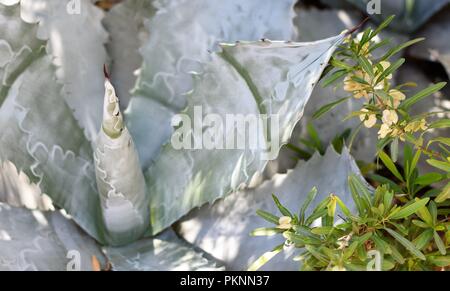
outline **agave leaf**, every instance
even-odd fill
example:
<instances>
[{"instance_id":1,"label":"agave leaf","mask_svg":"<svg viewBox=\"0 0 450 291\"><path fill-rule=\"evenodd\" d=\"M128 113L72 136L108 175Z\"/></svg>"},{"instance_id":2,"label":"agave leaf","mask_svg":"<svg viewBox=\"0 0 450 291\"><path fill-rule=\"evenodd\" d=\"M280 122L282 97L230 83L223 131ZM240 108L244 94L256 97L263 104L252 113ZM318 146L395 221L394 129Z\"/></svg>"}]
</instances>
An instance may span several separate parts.
<instances>
[{"instance_id":1,"label":"agave leaf","mask_svg":"<svg viewBox=\"0 0 450 291\"><path fill-rule=\"evenodd\" d=\"M337 154L330 146L323 157L316 153L311 159L304 163L300 163L286 174L278 174L255 189L247 190L234 193L211 205L206 205L190 214L177 227L179 234L187 240L226 264L228 270L244 270L263 253L284 241L281 236L261 237L252 237L248 234L258 226L268 226L266 222L256 214L256 209L262 209L271 213L277 213L277 208L272 199L271 194L276 192L282 204L290 207L291 211L297 211L301 206L306 198L308 190L316 186L318 191L317 197L311 204L310 209L314 209L317 205L331 193L335 193L353 211L355 207L349 190L347 177L351 174L360 175L359 169L345 147L342 154ZM294 262L288 257L295 255L286 250L264 265L263 270L298 270L298 262ZM312 213L309 209L307 213Z\"/></svg>"},{"instance_id":2,"label":"agave leaf","mask_svg":"<svg viewBox=\"0 0 450 291\"><path fill-rule=\"evenodd\" d=\"M275 42L264 40L257 42L229 44L222 44L222 51L211 55L211 61L204 64L201 72L197 72L193 91L188 97L188 107L183 111L184 117L198 121L208 114L215 114L225 123L229 114L238 114L251 117L258 121L264 122L262 115L268 114L270 133L265 132L263 127L252 128L253 139L258 140L260 147L250 148L247 142L245 149L210 150L206 149L176 149L172 143L165 145L158 159L148 170L146 174L151 202L151 225L153 233L157 233L174 222L191 209L224 196L244 185L248 185L255 174L263 170L268 160L276 158L282 144L287 143L295 125L302 116L304 108L312 91L331 55L344 38L344 34L311 43ZM232 123L230 129L226 123L226 132L216 126L208 129L211 136L222 136L224 145L235 137L236 123ZM202 138L194 131L194 139ZM273 120L279 127L277 131L273 126ZM248 139L241 130L238 134ZM265 151L264 146L268 146L269 155Z\"/></svg>"},{"instance_id":3,"label":"agave leaf","mask_svg":"<svg viewBox=\"0 0 450 291\"><path fill-rule=\"evenodd\" d=\"M156 10L153 6L151 0L135 0L133 1L124 1L114 6L105 16L103 23L110 36L106 46L108 54L111 60L111 64L109 67L111 74L111 80L115 87L121 102L121 108L126 108L131 97L131 90L136 82L137 76L136 72L142 64L142 57L138 50L143 43L147 41L149 32L145 29L144 22L148 20L153 15Z\"/></svg>"},{"instance_id":4,"label":"agave leaf","mask_svg":"<svg viewBox=\"0 0 450 291\"><path fill-rule=\"evenodd\" d=\"M106 261L111 262L113 269L118 271L123 270L127 271L140 270L224 270L214 260L207 258L205 254L199 251L195 251L189 244L177 238L172 231L168 231L155 239L145 239L121 248L106 247L102 250L95 240L79 228L75 223L58 212L44 212L12 207L0 202L0 220L2 224L0 228L0 271L6 271L11 270L15 271L22 270L54 271L77 270L86 271L95 270L92 261L92 256L96 257L102 267L106 266Z\"/></svg>"},{"instance_id":5,"label":"agave leaf","mask_svg":"<svg viewBox=\"0 0 450 291\"><path fill-rule=\"evenodd\" d=\"M119 100L109 79L105 79L105 88L103 118L102 125L95 144L94 157L96 181L102 212L102 216L106 230L106 237L109 245L123 245L134 241L142 237L149 224L149 201L147 193L145 179L139 161L137 152L132 137L124 124L122 115L119 106Z\"/></svg>"},{"instance_id":6,"label":"agave leaf","mask_svg":"<svg viewBox=\"0 0 450 291\"><path fill-rule=\"evenodd\" d=\"M450 45L448 41L446 41L450 35L450 20L448 16L450 12L450 8L447 8L432 18L433 19L415 34L418 36L427 38L422 42L416 45L411 48L411 54L418 57L435 61L439 61L446 69L448 76L450 76Z\"/></svg>"},{"instance_id":7,"label":"agave leaf","mask_svg":"<svg viewBox=\"0 0 450 291\"><path fill-rule=\"evenodd\" d=\"M167 230L155 239L143 239L123 247L116 248L112 247L106 247L103 249L114 270L119 271L217 271L225 269L212 259L206 257L204 253L195 250L186 242L176 237L173 231Z\"/></svg>"},{"instance_id":8,"label":"agave leaf","mask_svg":"<svg viewBox=\"0 0 450 291\"><path fill-rule=\"evenodd\" d=\"M143 168L147 168L160 150L162 145L168 141L172 132L170 121L173 115L183 109L187 103L185 93L193 89L193 79L189 72L199 70L201 64L210 58L210 51L217 50L219 42L232 42L238 40L254 40L263 38L276 39L292 39L294 32L292 21L294 0L249 0L245 1L233 0L218 2L213 2L206 0L176 0L174 1L156 1L152 3L159 11L145 25L150 33L150 38L140 50L144 62L140 70L138 81L133 91L133 97L125 114L127 125L135 140Z\"/></svg>"},{"instance_id":9,"label":"agave leaf","mask_svg":"<svg viewBox=\"0 0 450 291\"><path fill-rule=\"evenodd\" d=\"M101 122L103 86L103 79L102 68L106 61L106 51L104 45L108 36L101 23L104 13L89 0L79 0L80 13L71 10L68 1L52 0L23 0L20 2L21 8L21 16L27 23L34 23L39 22L39 28L37 34L39 39L48 40L48 52L54 56L53 62L57 67L57 77L64 85L64 97L80 125L84 129L86 137L91 141L95 139Z\"/></svg>"},{"instance_id":10,"label":"agave leaf","mask_svg":"<svg viewBox=\"0 0 450 291\"><path fill-rule=\"evenodd\" d=\"M46 194L42 194L41 190L37 184L29 182L30 180L26 174L18 171L15 165L9 161L5 161L0 167L0 202L4 202L11 206L20 207L24 207L30 209L36 209L44 211L50 210L54 210L54 207L50 198Z\"/></svg>"},{"instance_id":11,"label":"agave leaf","mask_svg":"<svg viewBox=\"0 0 450 291\"><path fill-rule=\"evenodd\" d=\"M19 16L19 5L7 7L0 4L0 17L4 24L0 29L0 42L8 46L12 53L2 71L9 75L8 81L2 85L0 91L4 92L4 98L0 108L0 159L3 165L8 162L14 164L18 173L22 172L29 177L30 182L38 184L42 191L51 197L55 205L63 208L73 216L74 220L92 236L100 241L104 241L103 236L102 225L99 221L100 213L100 205L96 189L92 161L92 150L70 109L63 98L62 86L56 80L55 69L50 56L45 54L44 42L35 38L37 26L23 22ZM1 182L7 189L17 187L8 179L7 168L2 167ZM2 199L10 193L0 195Z\"/></svg>"},{"instance_id":12,"label":"agave leaf","mask_svg":"<svg viewBox=\"0 0 450 291\"><path fill-rule=\"evenodd\" d=\"M32 211L22 208L17 208L1 203L0 204L0 220L2 223L0 227L0 270L23 270L58 271L71 270L75 265L70 264L73 254L79 258L79 270L92 270L91 257L94 256L100 261L102 265L105 265L105 260L100 248L94 240L85 233L71 220L66 218L58 212L50 212L44 213L37 210Z\"/></svg>"},{"instance_id":13,"label":"agave leaf","mask_svg":"<svg viewBox=\"0 0 450 291\"><path fill-rule=\"evenodd\" d=\"M313 122L314 127L319 131L319 136L322 141L327 144L331 142L335 136L341 134L348 128L356 128L360 122L357 118L342 121L350 112L359 110L362 105L362 100L351 98L324 115L320 119L312 120L313 114L323 106L331 102L350 95L342 89L342 85L336 88L332 85L324 88L322 80L313 90L310 100L306 106L304 116L293 134L292 142L296 142L300 138L304 138L308 137L307 126L308 123ZM300 9L294 22L298 30L298 41L310 41L316 38L323 38L338 34L344 30L352 28L362 21L361 17L356 13L339 10L334 10ZM352 153L357 160L371 160L376 147L373 141L376 137L376 132L368 130L360 132L357 139L353 142Z\"/></svg>"},{"instance_id":14,"label":"agave leaf","mask_svg":"<svg viewBox=\"0 0 450 291\"><path fill-rule=\"evenodd\" d=\"M367 5L369 2L374 3L380 3L379 6L381 14L375 14L371 17L378 22L382 22L386 18L392 15L396 15L396 17L390 26L399 31L408 33L416 30L423 25L426 21L443 7L449 3L449 0L435 0L431 1L427 0L416 0L412 1L402 0L378 1L362 0L346 0L366 13L367 9Z\"/></svg>"}]
</instances>

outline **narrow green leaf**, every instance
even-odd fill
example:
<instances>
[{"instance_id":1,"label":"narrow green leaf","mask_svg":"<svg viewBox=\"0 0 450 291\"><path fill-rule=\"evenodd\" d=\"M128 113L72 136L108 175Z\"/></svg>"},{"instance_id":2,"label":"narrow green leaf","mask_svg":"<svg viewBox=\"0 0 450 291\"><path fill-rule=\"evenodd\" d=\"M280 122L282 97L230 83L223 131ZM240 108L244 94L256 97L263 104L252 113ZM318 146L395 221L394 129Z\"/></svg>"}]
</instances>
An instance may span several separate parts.
<instances>
[{"instance_id":1,"label":"narrow green leaf","mask_svg":"<svg viewBox=\"0 0 450 291\"><path fill-rule=\"evenodd\" d=\"M409 251L415 256L422 260L426 260L426 259L423 253L415 247L415 245L411 242L398 233L391 229L387 228L384 229L401 244Z\"/></svg>"},{"instance_id":2,"label":"narrow green leaf","mask_svg":"<svg viewBox=\"0 0 450 291\"><path fill-rule=\"evenodd\" d=\"M356 249L359 245L359 241L353 241L345 250L343 255L345 260L346 260L351 257L354 253Z\"/></svg>"},{"instance_id":3,"label":"narrow green leaf","mask_svg":"<svg viewBox=\"0 0 450 291\"><path fill-rule=\"evenodd\" d=\"M383 163L390 171L393 175L401 181L404 182L404 180L402 176L398 170L397 169L394 163L391 159L384 151L380 151L379 154L378 154Z\"/></svg>"},{"instance_id":4,"label":"narrow green leaf","mask_svg":"<svg viewBox=\"0 0 450 291\"><path fill-rule=\"evenodd\" d=\"M327 206L328 212L329 213L327 213L329 217L333 217L334 219L336 209L336 205L337 203L336 199L330 199L330 200Z\"/></svg>"},{"instance_id":5,"label":"narrow green leaf","mask_svg":"<svg viewBox=\"0 0 450 291\"><path fill-rule=\"evenodd\" d=\"M434 224L432 215L428 209L427 207L423 207L419 209L418 210L416 213L422 220L428 224L428 227L432 227Z\"/></svg>"},{"instance_id":6,"label":"narrow green leaf","mask_svg":"<svg viewBox=\"0 0 450 291\"><path fill-rule=\"evenodd\" d=\"M442 255L446 255L446 249L444 243L437 232L435 231L434 230L433 234L436 245L437 246L439 251Z\"/></svg>"},{"instance_id":7,"label":"narrow green leaf","mask_svg":"<svg viewBox=\"0 0 450 291\"><path fill-rule=\"evenodd\" d=\"M344 69L348 71L352 71L353 69L354 68L350 65L339 60L335 58L333 58L330 62L333 67Z\"/></svg>"},{"instance_id":8,"label":"narrow green leaf","mask_svg":"<svg viewBox=\"0 0 450 291\"><path fill-rule=\"evenodd\" d=\"M388 67L387 69L382 72L378 78L377 77L376 84L377 84L388 76L390 75L402 65L405 61L405 59L403 58L401 58L395 62Z\"/></svg>"},{"instance_id":9,"label":"narrow green leaf","mask_svg":"<svg viewBox=\"0 0 450 291\"><path fill-rule=\"evenodd\" d=\"M357 208L360 215L362 216L365 213L364 208L361 201L361 198L355 185L354 180L351 176L349 176L348 181L351 194L354 202Z\"/></svg>"},{"instance_id":10,"label":"narrow green leaf","mask_svg":"<svg viewBox=\"0 0 450 291\"><path fill-rule=\"evenodd\" d=\"M358 58L358 62L364 71L369 74L369 76L373 78L374 77L374 73L373 70L372 65L369 61L368 59L363 56L359 56Z\"/></svg>"},{"instance_id":11,"label":"narrow green leaf","mask_svg":"<svg viewBox=\"0 0 450 291\"><path fill-rule=\"evenodd\" d=\"M391 48L385 55L381 57L380 61L386 60L393 56L394 55L408 47L417 43L424 40L426 38L417 38L412 40L411 40L404 43L398 46Z\"/></svg>"},{"instance_id":12,"label":"narrow green leaf","mask_svg":"<svg viewBox=\"0 0 450 291\"><path fill-rule=\"evenodd\" d=\"M313 115L312 118L314 119L318 119L326 113L335 108L335 107L349 99L351 97L343 97L345 98L337 99L339 100L327 104L318 109Z\"/></svg>"},{"instance_id":13,"label":"narrow green leaf","mask_svg":"<svg viewBox=\"0 0 450 291\"><path fill-rule=\"evenodd\" d=\"M432 139L428 142L427 147L429 147L432 143L437 142L438 142L447 146L450 146L450 138L444 137L439 137Z\"/></svg>"},{"instance_id":14,"label":"narrow green leaf","mask_svg":"<svg viewBox=\"0 0 450 291\"><path fill-rule=\"evenodd\" d=\"M282 205L277 197L273 194L272 193L272 197L281 214L285 216L288 216L292 218L293 216L289 210Z\"/></svg>"},{"instance_id":15,"label":"narrow green leaf","mask_svg":"<svg viewBox=\"0 0 450 291\"><path fill-rule=\"evenodd\" d=\"M366 185L363 184L359 177L353 174L350 175L352 181L356 188L358 192L358 193L362 194L362 199L364 203L365 201L366 206L368 207L372 206L371 200L372 196L368 189Z\"/></svg>"},{"instance_id":16,"label":"narrow green leaf","mask_svg":"<svg viewBox=\"0 0 450 291\"><path fill-rule=\"evenodd\" d=\"M448 183L443 189L441 193L435 198L435 202L437 203L441 203L449 199L450 199L450 183Z\"/></svg>"},{"instance_id":17,"label":"narrow green leaf","mask_svg":"<svg viewBox=\"0 0 450 291\"><path fill-rule=\"evenodd\" d=\"M349 209L348 208L339 197L335 196L336 201L342 211L343 212L345 216L350 217L351 215L351 213Z\"/></svg>"},{"instance_id":18,"label":"narrow green leaf","mask_svg":"<svg viewBox=\"0 0 450 291\"><path fill-rule=\"evenodd\" d=\"M414 180L414 184L423 186L427 186L440 181L442 180L442 175L438 173L428 173L418 177Z\"/></svg>"},{"instance_id":19,"label":"narrow green leaf","mask_svg":"<svg viewBox=\"0 0 450 291\"><path fill-rule=\"evenodd\" d=\"M446 172L450 172L450 164L449 162L434 160L436 159L429 159L425 161L427 162L427 163L434 167L444 171Z\"/></svg>"},{"instance_id":20,"label":"narrow green leaf","mask_svg":"<svg viewBox=\"0 0 450 291\"><path fill-rule=\"evenodd\" d=\"M383 203L385 206L387 211L388 210L389 210L392 205L394 194L394 192L392 191L386 191L384 196L383 199Z\"/></svg>"},{"instance_id":21,"label":"narrow green leaf","mask_svg":"<svg viewBox=\"0 0 450 291\"><path fill-rule=\"evenodd\" d=\"M334 229L332 226L325 226L321 227L316 227L311 229L311 231L313 234L322 235L327 235L331 233Z\"/></svg>"},{"instance_id":22,"label":"narrow green leaf","mask_svg":"<svg viewBox=\"0 0 450 291\"><path fill-rule=\"evenodd\" d=\"M433 237L433 229L428 228L428 229L425 230L418 236L413 240L413 244L415 245L417 249L421 250L426 247Z\"/></svg>"},{"instance_id":23,"label":"narrow green leaf","mask_svg":"<svg viewBox=\"0 0 450 291\"><path fill-rule=\"evenodd\" d=\"M428 260L435 265L439 267L448 267L450 264L450 256L432 256L428 257Z\"/></svg>"},{"instance_id":24,"label":"narrow green leaf","mask_svg":"<svg viewBox=\"0 0 450 291\"><path fill-rule=\"evenodd\" d=\"M433 129L444 128L449 128L450 126L450 119L440 119L436 121L431 123L429 126L429 128Z\"/></svg>"},{"instance_id":25,"label":"narrow green leaf","mask_svg":"<svg viewBox=\"0 0 450 291\"><path fill-rule=\"evenodd\" d=\"M309 135L311 139L314 144L315 149L320 153L323 154L324 152L323 146L321 141L319 137L319 135L317 131L314 127L312 123L308 123L307 128L308 135Z\"/></svg>"},{"instance_id":26,"label":"narrow green leaf","mask_svg":"<svg viewBox=\"0 0 450 291\"><path fill-rule=\"evenodd\" d=\"M272 214L263 210L260 210L260 209L256 211L257 216L258 215L267 221L277 225L279 224L279 217Z\"/></svg>"},{"instance_id":27,"label":"narrow green leaf","mask_svg":"<svg viewBox=\"0 0 450 291\"><path fill-rule=\"evenodd\" d=\"M247 270L248 271L256 271L259 269L269 261L275 256L283 250L284 244L284 243L277 246L271 251L265 253L261 256L254 262L251 264Z\"/></svg>"},{"instance_id":28,"label":"narrow green leaf","mask_svg":"<svg viewBox=\"0 0 450 291\"><path fill-rule=\"evenodd\" d=\"M430 201L428 208L428 210L432 219L432 224L433 226L436 225L437 221L437 217L438 215L437 211L437 206L435 202L434 201Z\"/></svg>"},{"instance_id":29,"label":"narrow green leaf","mask_svg":"<svg viewBox=\"0 0 450 291\"><path fill-rule=\"evenodd\" d=\"M324 87L324 88L330 85L347 74L347 70L339 70L335 72L331 74L332 75L325 79L324 79L322 83L322 87Z\"/></svg>"},{"instance_id":30,"label":"narrow green leaf","mask_svg":"<svg viewBox=\"0 0 450 291\"><path fill-rule=\"evenodd\" d=\"M390 248L392 252L392 256L396 262L397 262L402 265L405 263L405 259L404 258L398 249L392 244L390 244Z\"/></svg>"},{"instance_id":31,"label":"narrow green leaf","mask_svg":"<svg viewBox=\"0 0 450 291\"><path fill-rule=\"evenodd\" d=\"M372 38L376 36L378 34L392 22L395 17L395 15L392 15L388 17L371 33L370 37Z\"/></svg>"},{"instance_id":32,"label":"narrow green leaf","mask_svg":"<svg viewBox=\"0 0 450 291\"><path fill-rule=\"evenodd\" d=\"M300 210L299 216L301 222L304 222L305 216L306 211L311 202L314 200L317 195L317 188L315 187L313 187L308 194Z\"/></svg>"},{"instance_id":33,"label":"narrow green leaf","mask_svg":"<svg viewBox=\"0 0 450 291\"><path fill-rule=\"evenodd\" d=\"M371 239L373 240L375 244L377 249L380 250L383 254L387 254L391 253L391 250L389 246L389 243L385 241L376 233L375 232Z\"/></svg>"},{"instance_id":34,"label":"narrow green leaf","mask_svg":"<svg viewBox=\"0 0 450 291\"><path fill-rule=\"evenodd\" d=\"M405 206L401 207L399 211L389 216L388 218L393 219L400 219L405 218L415 213L421 208L425 206L428 202L430 198L425 198L416 201L407 206Z\"/></svg>"},{"instance_id":35,"label":"narrow green leaf","mask_svg":"<svg viewBox=\"0 0 450 291\"><path fill-rule=\"evenodd\" d=\"M435 84L417 93L413 96L407 99L402 103L400 107L403 109L407 110L414 104L420 101L424 98L442 89L446 84L446 82L441 82L436 84Z\"/></svg>"},{"instance_id":36,"label":"narrow green leaf","mask_svg":"<svg viewBox=\"0 0 450 291\"><path fill-rule=\"evenodd\" d=\"M306 244L305 248L308 252L318 260L324 263L328 263L328 258L323 254L319 252L321 251L316 250L313 246L307 245Z\"/></svg>"},{"instance_id":37,"label":"narrow green leaf","mask_svg":"<svg viewBox=\"0 0 450 291\"><path fill-rule=\"evenodd\" d=\"M305 224L305 225L309 225L315 221L317 219L324 216L327 212L328 211L325 207L324 209L322 209L315 211L306 219Z\"/></svg>"},{"instance_id":38,"label":"narrow green leaf","mask_svg":"<svg viewBox=\"0 0 450 291\"><path fill-rule=\"evenodd\" d=\"M394 163L397 162L398 156L399 143L399 139L395 137L391 144L390 148L390 152L392 159L392 160Z\"/></svg>"},{"instance_id":39,"label":"narrow green leaf","mask_svg":"<svg viewBox=\"0 0 450 291\"><path fill-rule=\"evenodd\" d=\"M426 228L424 229L430 228L430 224L424 223L425 222L418 220L414 219L413 218L412 223L415 225L421 228Z\"/></svg>"},{"instance_id":40,"label":"narrow green leaf","mask_svg":"<svg viewBox=\"0 0 450 291\"><path fill-rule=\"evenodd\" d=\"M421 155L421 150L417 150L414 156L411 161L411 164L409 166L408 175L408 179L410 178L416 167Z\"/></svg>"},{"instance_id":41,"label":"narrow green leaf","mask_svg":"<svg viewBox=\"0 0 450 291\"><path fill-rule=\"evenodd\" d=\"M258 228L250 232L250 236L272 236L281 233L286 230L275 228Z\"/></svg>"}]
</instances>

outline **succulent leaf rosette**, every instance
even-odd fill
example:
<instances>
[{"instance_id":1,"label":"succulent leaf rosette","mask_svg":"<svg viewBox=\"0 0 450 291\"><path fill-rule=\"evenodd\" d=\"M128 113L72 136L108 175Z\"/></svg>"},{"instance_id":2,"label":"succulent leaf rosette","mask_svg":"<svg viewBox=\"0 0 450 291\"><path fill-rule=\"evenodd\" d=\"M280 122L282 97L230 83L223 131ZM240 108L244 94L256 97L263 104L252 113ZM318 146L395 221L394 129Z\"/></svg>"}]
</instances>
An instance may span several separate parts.
<instances>
[{"instance_id":1,"label":"succulent leaf rosette","mask_svg":"<svg viewBox=\"0 0 450 291\"><path fill-rule=\"evenodd\" d=\"M355 23L346 23L336 31L303 41L302 27L297 29L293 20L296 13L294 0L242 0L219 1L195 0L149 0L123 1L106 12L88 0L0 0L0 214L0 270L86 270L111 268L117 270L247 270L258 255L269 248L277 238L254 241L247 236L257 223L256 208L273 208L271 192L285 193L279 198L290 204L301 205L307 197L297 190L317 187L319 195L325 197L332 192L339 192L342 199L352 207L348 175L363 176L345 145L339 152L330 147L284 174L277 174L262 183L263 174L277 158L282 146L289 142L310 100L313 107L315 87L325 73L332 55L345 41ZM242 134L236 123L217 126L208 119L227 121L228 116L248 116L265 125ZM229 147L223 145L237 133L257 138L259 146ZM292 226L290 218L285 215L278 220L278 229L289 230ZM367 112L362 121L370 128L377 121ZM395 122L394 112L383 112L384 123ZM280 263L274 260L265 267L273 270ZM207 147L204 136L208 136L215 146ZM295 265L285 263L283 269L297 269ZM217 137L225 143L217 147ZM378 135L386 135L382 128Z\"/></svg>"}]
</instances>

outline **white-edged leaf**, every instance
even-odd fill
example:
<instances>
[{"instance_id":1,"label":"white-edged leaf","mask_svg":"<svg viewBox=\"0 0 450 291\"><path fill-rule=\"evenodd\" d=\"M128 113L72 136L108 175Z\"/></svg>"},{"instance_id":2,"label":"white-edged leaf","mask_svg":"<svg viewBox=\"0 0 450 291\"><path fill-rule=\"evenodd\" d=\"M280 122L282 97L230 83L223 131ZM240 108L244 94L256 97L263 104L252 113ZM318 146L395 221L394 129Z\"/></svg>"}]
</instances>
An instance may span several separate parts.
<instances>
[{"instance_id":1,"label":"white-edged leaf","mask_svg":"<svg viewBox=\"0 0 450 291\"><path fill-rule=\"evenodd\" d=\"M43 271L92 270L91 257L95 256L104 267L105 265L105 260L98 244L78 227L73 221L66 218L58 212L43 212L36 210L32 211L24 208L17 208L1 203L0 204L0 270L7 271L18 271L23 270L30 271L34 270Z\"/></svg>"},{"instance_id":2,"label":"white-edged leaf","mask_svg":"<svg viewBox=\"0 0 450 291\"><path fill-rule=\"evenodd\" d=\"M414 35L426 37L424 41L410 48L411 54L420 58L427 59L434 61L439 61L445 68L450 77L450 44L446 40L450 35L450 20L448 16L450 9L448 7L439 13L427 24Z\"/></svg>"},{"instance_id":3,"label":"white-edged leaf","mask_svg":"<svg viewBox=\"0 0 450 291\"><path fill-rule=\"evenodd\" d=\"M231 0L216 2L205 0L175 0L173 1L154 1L153 4L158 11L145 25L150 35L149 39L140 49L143 60L137 83L133 91L133 97L125 113L127 125L135 140L143 168L147 168L156 157L160 150L162 145L168 141L172 132L170 121L173 115L184 109L187 103L185 93L190 91L193 87L193 79L189 72L200 70L203 63L210 59L210 51L217 51L219 42L233 42L239 40L255 40L263 38L289 40L294 36L294 28L292 22L294 0L280 0L276 1L268 0Z\"/></svg>"},{"instance_id":4,"label":"white-edged leaf","mask_svg":"<svg viewBox=\"0 0 450 291\"><path fill-rule=\"evenodd\" d=\"M357 0L345 0L354 5L364 12L368 12L368 7L373 9L374 8L380 9L380 13L372 13L371 18L380 23L384 20L392 15L396 15L397 16L389 26L390 27L399 31L408 33L414 31L426 22L426 21L443 7L449 3L449 0L435 0L431 1L427 0L421 0L407 1L403 0L375 1L363 0L365 1Z\"/></svg>"},{"instance_id":5,"label":"white-edged leaf","mask_svg":"<svg viewBox=\"0 0 450 291\"><path fill-rule=\"evenodd\" d=\"M37 25L24 23L19 16L19 5L8 7L0 5L0 17L3 24L0 29L0 42L9 44L14 56L6 65L6 72L12 72L8 82L0 87L0 91L5 92L0 109L0 159L2 163L11 162L17 170L27 175L31 183L39 183L42 193L48 194L56 206L64 208L82 228L99 241L104 242L101 222L99 222L100 209L92 163L92 151L90 145L72 114L63 97L62 85L57 82L51 56L45 54L44 43L35 38ZM15 185L4 179L5 175L0 175L3 184Z\"/></svg>"},{"instance_id":6,"label":"white-edged leaf","mask_svg":"<svg viewBox=\"0 0 450 291\"><path fill-rule=\"evenodd\" d=\"M213 114L221 120L226 130L222 131L220 126L209 127L207 131L212 137L222 137L222 144L225 148L231 139L239 138L246 141L244 149L203 149L192 150L196 144L190 143L192 135L184 135L191 149L176 149L171 142L164 147L155 163L149 168L146 174L151 202L151 225L153 233L158 233L192 209L226 195L244 185L248 185L255 174L263 170L268 160L275 159L281 146L288 142L295 124L299 121L310 95L331 55L339 44L343 41L344 34L311 43L275 42L264 40L256 42L241 42L234 44L222 44L222 52L212 54L210 62L204 64L202 69L195 77L194 89L188 96L188 106L183 112L184 119L191 119L193 127L207 115ZM264 124L263 114L270 117L267 127L271 127L269 133L254 122L249 130L240 128L226 120L229 115L237 116L238 114L252 118L260 124ZM194 129L194 140L201 140L205 130ZM187 131L192 130L186 122L179 130ZM279 131L272 126L273 119L279 125ZM256 140L259 146L251 148L250 143ZM264 147L268 148L272 155L267 155ZM173 137L177 140L176 134L179 134L178 129Z\"/></svg>"},{"instance_id":7,"label":"white-edged leaf","mask_svg":"<svg viewBox=\"0 0 450 291\"><path fill-rule=\"evenodd\" d=\"M107 247L103 248L105 254L112 266L113 270L118 271L219 271L225 269L212 259L206 257L204 253L196 250L186 242L176 237L172 230L168 230L156 238L152 239L143 239L122 247Z\"/></svg>"},{"instance_id":8,"label":"white-edged leaf","mask_svg":"<svg viewBox=\"0 0 450 291\"><path fill-rule=\"evenodd\" d=\"M109 68L112 82L120 99L122 108L126 108L131 97L131 90L135 85L137 77L137 72L143 60L139 50L143 43L148 40L149 32L145 28L144 23L154 14L155 10L151 0L135 0L131 1L124 1L112 7L104 17L103 23L110 36L106 45L108 54L111 60L111 64Z\"/></svg>"},{"instance_id":9,"label":"white-edged leaf","mask_svg":"<svg viewBox=\"0 0 450 291\"><path fill-rule=\"evenodd\" d=\"M59 0L23 0L20 2L21 8L21 17L28 23L40 23L37 35L39 39L48 40L48 52L54 56L53 62L57 67L57 77L63 85L64 97L69 107L73 110L73 114L83 129L88 140L93 141L97 135L101 122L103 87L103 66L107 60L105 46L108 36L102 25L103 12L89 0L79 0L72 3ZM80 10L76 11L79 6Z\"/></svg>"},{"instance_id":10,"label":"white-edged leaf","mask_svg":"<svg viewBox=\"0 0 450 291\"><path fill-rule=\"evenodd\" d=\"M324 199L332 192L337 194L350 209L355 209L348 186L347 177L351 174L361 175L354 161L345 147L341 155L337 154L332 148L328 148L324 157L316 154L305 163L299 163L295 169L291 170L286 174L277 174L270 180L265 182L257 188L238 192L218 201L212 205L206 205L190 214L186 219L179 224L179 233L188 241L196 245L216 258L224 262L230 270L246 270L260 255L286 240L280 235L268 237L252 237L248 234L257 227L272 226L256 214L256 209L262 209L271 213L277 213L277 207L272 200L271 193L277 193L278 197L287 205L291 206L292 211L297 211L305 200L309 190L316 186L318 191L317 197L311 204L307 211L307 215ZM298 270L298 262L291 261L294 254L288 248L263 266L261 270Z\"/></svg>"}]
</instances>

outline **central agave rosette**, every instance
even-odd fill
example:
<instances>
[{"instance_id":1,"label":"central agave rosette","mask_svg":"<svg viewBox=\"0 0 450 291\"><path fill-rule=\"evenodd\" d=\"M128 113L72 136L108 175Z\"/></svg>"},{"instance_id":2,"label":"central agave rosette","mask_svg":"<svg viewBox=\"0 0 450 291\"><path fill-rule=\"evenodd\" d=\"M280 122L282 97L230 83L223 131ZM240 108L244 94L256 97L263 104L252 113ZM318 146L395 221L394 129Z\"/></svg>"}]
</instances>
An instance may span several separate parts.
<instances>
[{"instance_id":1,"label":"central agave rosette","mask_svg":"<svg viewBox=\"0 0 450 291\"><path fill-rule=\"evenodd\" d=\"M139 159L132 137L123 122L123 117L119 107L119 100L108 77L106 77L102 127L97 138L94 154L95 168L98 192L99 192L103 219L107 232L105 236L110 245L121 245L138 239L142 236L149 224L149 203L145 185L145 180L140 166Z\"/></svg>"}]
</instances>

